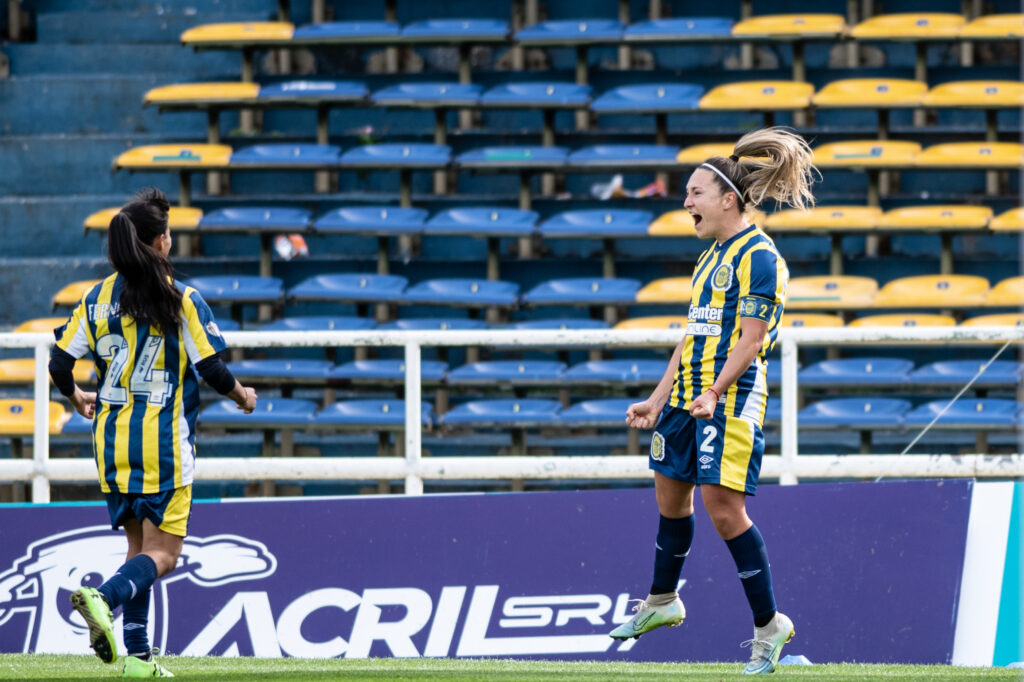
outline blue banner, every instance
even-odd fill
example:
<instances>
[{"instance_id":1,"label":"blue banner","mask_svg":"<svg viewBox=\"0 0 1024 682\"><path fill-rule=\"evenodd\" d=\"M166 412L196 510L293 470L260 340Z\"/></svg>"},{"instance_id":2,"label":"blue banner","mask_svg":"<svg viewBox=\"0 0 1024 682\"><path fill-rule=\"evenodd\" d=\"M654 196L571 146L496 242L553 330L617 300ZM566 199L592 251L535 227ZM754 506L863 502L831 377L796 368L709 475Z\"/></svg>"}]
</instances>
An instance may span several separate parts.
<instances>
[{"instance_id":1,"label":"blue banner","mask_svg":"<svg viewBox=\"0 0 1024 682\"><path fill-rule=\"evenodd\" d=\"M645 597L650 581L658 514L652 489L549 493L196 502L179 568L155 585L149 626L154 646L174 654L327 657L402 656L507 657L663 661L739 661L749 654L738 645L752 635L751 617L732 559L697 500L697 531L679 589L688 614L681 628L663 628L623 644L606 633L632 616L630 599ZM747 506L768 545L779 608L795 621L796 637L785 653L800 653L815 662L949 663L951 655L972 485L968 480L763 486ZM124 561L124 535L110 531L105 506L29 506L0 507L0 652L88 652L87 631L67 598L80 585L98 585Z\"/></svg>"}]
</instances>

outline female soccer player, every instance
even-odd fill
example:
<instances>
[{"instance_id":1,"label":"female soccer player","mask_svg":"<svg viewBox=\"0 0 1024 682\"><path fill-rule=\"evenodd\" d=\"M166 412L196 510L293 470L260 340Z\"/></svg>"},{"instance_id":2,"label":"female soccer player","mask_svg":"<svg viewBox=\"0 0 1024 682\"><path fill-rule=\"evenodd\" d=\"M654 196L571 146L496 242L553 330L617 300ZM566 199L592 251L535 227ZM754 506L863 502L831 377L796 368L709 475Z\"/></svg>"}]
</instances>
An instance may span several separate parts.
<instances>
[{"instance_id":1,"label":"female soccer player","mask_svg":"<svg viewBox=\"0 0 1024 682\"><path fill-rule=\"evenodd\" d=\"M648 465L654 470L656 498L660 514L652 585L648 597L637 604L635 617L609 634L618 639L637 637L661 625L679 626L686 614L676 588L694 533L693 487L700 485L704 507L735 561L755 621L752 654L744 674L773 673L782 647L795 633L791 620L776 610L768 557L762 537L746 513L745 496L755 494L764 444L761 429L767 400L765 358L775 340L786 297L788 270L770 238L743 217L767 197L801 208L814 203L810 188L815 171L808 145L801 137L777 127L744 134L729 158L711 157L693 172L687 184L685 207L692 214L698 237L715 240L696 262L686 334L674 351L665 374L648 399L628 407L625 420L631 428L654 428Z\"/></svg>"},{"instance_id":2,"label":"female soccer player","mask_svg":"<svg viewBox=\"0 0 1024 682\"><path fill-rule=\"evenodd\" d=\"M109 258L116 272L86 293L66 324L55 330L56 341L48 368L55 384L82 416L93 420L93 447L113 529L123 526L128 542L127 560L113 576L99 587L83 586L71 595L71 602L89 626L92 649L107 664L117 658L111 610L123 605L124 640L127 650L122 672L125 677L173 676L151 657L147 629L151 584L175 568L186 534L190 511L195 449L195 429L199 403L197 373L213 388L233 399L246 414L256 406L256 391L237 382L218 355L227 348L207 304L197 291L175 282L168 257L171 247L167 198L158 189L145 189L110 221L108 242ZM90 351L101 379L98 394L84 392L72 378L73 363Z\"/></svg>"}]
</instances>

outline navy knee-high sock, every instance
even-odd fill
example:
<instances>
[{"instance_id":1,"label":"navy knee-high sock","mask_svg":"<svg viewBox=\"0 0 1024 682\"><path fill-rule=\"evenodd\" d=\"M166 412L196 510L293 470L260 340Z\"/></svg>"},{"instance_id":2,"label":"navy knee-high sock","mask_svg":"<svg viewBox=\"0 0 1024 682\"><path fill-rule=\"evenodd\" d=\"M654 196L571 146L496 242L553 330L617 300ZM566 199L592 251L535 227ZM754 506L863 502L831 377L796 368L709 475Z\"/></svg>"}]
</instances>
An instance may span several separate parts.
<instances>
[{"instance_id":1,"label":"navy knee-high sock","mask_svg":"<svg viewBox=\"0 0 1024 682\"><path fill-rule=\"evenodd\" d=\"M763 627L771 621L776 612L776 604L773 591L769 559L763 539L755 524L741 535L725 542L736 564L741 582L753 614L755 627Z\"/></svg>"},{"instance_id":2,"label":"navy knee-high sock","mask_svg":"<svg viewBox=\"0 0 1024 682\"><path fill-rule=\"evenodd\" d=\"M131 599L150 588L157 577L157 569L153 560L145 554L138 554L121 566L115 574L97 589L104 597L112 610L118 606L125 604Z\"/></svg>"},{"instance_id":3,"label":"navy knee-high sock","mask_svg":"<svg viewBox=\"0 0 1024 682\"><path fill-rule=\"evenodd\" d=\"M660 516L656 545L654 572L650 594L675 593L685 558L690 549L694 532L695 523L693 514L685 517L676 519Z\"/></svg>"},{"instance_id":4,"label":"navy knee-high sock","mask_svg":"<svg viewBox=\"0 0 1024 682\"><path fill-rule=\"evenodd\" d=\"M148 636L148 613L152 588L148 588L139 592L123 604L123 623L124 641L128 654L144 658L148 656L150 652Z\"/></svg>"}]
</instances>

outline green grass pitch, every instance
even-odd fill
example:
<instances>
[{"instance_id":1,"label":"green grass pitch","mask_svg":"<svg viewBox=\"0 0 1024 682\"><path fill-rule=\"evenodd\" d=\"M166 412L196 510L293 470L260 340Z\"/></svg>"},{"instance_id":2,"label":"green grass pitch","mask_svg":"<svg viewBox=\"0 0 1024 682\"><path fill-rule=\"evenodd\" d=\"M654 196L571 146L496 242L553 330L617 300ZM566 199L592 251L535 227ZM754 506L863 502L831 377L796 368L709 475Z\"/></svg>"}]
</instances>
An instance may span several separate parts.
<instances>
[{"instance_id":1,"label":"green grass pitch","mask_svg":"<svg viewBox=\"0 0 1024 682\"><path fill-rule=\"evenodd\" d=\"M239 680L461 680L504 680L597 682L607 680L692 680L696 681L738 679L743 663L711 664L685 664L566 661L525 661L509 659L468 660L464 659L320 659L190 658L167 656L159 660L180 679ZM828 664L805 667L784 666L773 675L772 680L918 680L922 681L975 679L998 680L1023 680L1024 671L1004 668L962 668L946 666ZM121 677L119 664L104 665L91 655L26 655L0 654L0 679L112 679Z\"/></svg>"}]
</instances>

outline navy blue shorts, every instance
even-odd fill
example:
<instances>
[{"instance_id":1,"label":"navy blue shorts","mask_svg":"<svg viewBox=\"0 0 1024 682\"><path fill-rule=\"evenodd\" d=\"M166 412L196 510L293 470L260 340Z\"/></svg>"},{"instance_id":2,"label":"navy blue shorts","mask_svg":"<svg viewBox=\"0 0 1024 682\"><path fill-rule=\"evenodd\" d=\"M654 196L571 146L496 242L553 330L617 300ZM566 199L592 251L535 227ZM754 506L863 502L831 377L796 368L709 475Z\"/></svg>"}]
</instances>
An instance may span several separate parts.
<instances>
[{"instance_id":1,"label":"navy blue shorts","mask_svg":"<svg viewBox=\"0 0 1024 682\"><path fill-rule=\"evenodd\" d=\"M191 485L171 490L149 494L123 493L112 491L105 494L112 527L115 531L129 519L134 518L141 522L147 518L156 526L165 532L181 537L186 537L191 508Z\"/></svg>"},{"instance_id":2,"label":"navy blue shorts","mask_svg":"<svg viewBox=\"0 0 1024 682\"><path fill-rule=\"evenodd\" d=\"M670 478L699 485L714 484L753 495L756 491L764 445L763 433L757 424L747 420L725 415L724 405L718 404L712 419L696 419L684 408L667 406L663 409L651 440L649 468Z\"/></svg>"}]
</instances>

